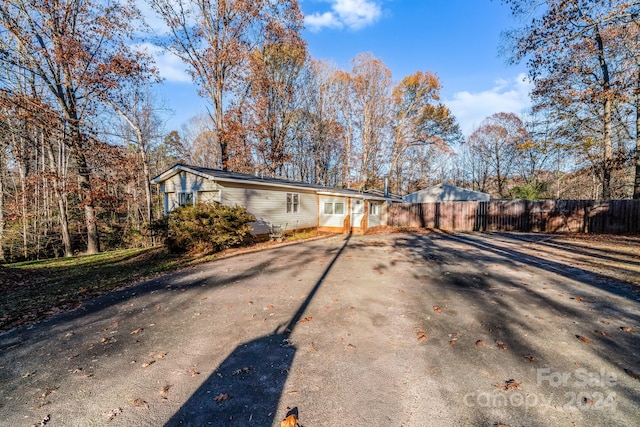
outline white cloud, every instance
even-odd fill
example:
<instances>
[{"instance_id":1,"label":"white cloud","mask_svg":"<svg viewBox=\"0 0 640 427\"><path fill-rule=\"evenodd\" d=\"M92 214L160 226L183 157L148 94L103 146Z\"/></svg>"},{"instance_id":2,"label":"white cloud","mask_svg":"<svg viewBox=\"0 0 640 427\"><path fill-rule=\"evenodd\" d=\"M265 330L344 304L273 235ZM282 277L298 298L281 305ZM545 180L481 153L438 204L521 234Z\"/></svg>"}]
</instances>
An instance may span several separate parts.
<instances>
[{"instance_id":1,"label":"white cloud","mask_svg":"<svg viewBox=\"0 0 640 427\"><path fill-rule=\"evenodd\" d=\"M154 58L156 67L157 67L162 78L164 78L167 82L180 83L191 83L192 81L191 76L186 71L186 66L181 59L159 47L150 43L141 43L134 46L135 49L144 50Z\"/></svg>"},{"instance_id":2,"label":"white cloud","mask_svg":"<svg viewBox=\"0 0 640 427\"><path fill-rule=\"evenodd\" d=\"M521 114L531 106L529 94L533 86L525 74L520 74L516 78L508 80L499 78L491 89L479 92L460 91L454 94L452 99L444 102L449 107L457 119L465 136L469 136L482 120L495 113L502 112Z\"/></svg>"},{"instance_id":3,"label":"white cloud","mask_svg":"<svg viewBox=\"0 0 640 427\"><path fill-rule=\"evenodd\" d=\"M323 13L315 13L305 16L305 25L312 31L319 31L324 28L341 28L346 27L352 30L358 30L377 21L382 14L381 6L375 0L327 0L331 5L331 10Z\"/></svg>"}]
</instances>

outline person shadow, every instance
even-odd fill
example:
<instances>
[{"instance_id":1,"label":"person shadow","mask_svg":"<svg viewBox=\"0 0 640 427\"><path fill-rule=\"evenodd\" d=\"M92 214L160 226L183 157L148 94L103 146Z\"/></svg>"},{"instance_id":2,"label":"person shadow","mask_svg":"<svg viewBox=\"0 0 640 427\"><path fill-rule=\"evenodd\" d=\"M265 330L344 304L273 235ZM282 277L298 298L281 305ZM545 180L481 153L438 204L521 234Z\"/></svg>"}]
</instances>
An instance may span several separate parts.
<instances>
[{"instance_id":1,"label":"person shadow","mask_svg":"<svg viewBox=\"0 0 640 427\"><path fill-rule=\"evenodd\" d=\"M280 325L270 334L239 345L233 351L187 401L181 407L165 425L166 427L181 426L272 426L287 378L296 353L296 347L290 343L289 339L299 321L331 269L346 247L350 239L349 234L343 244L289 322ZM298 409L294 407L287 415L294 414L297 418Z\"/></svg>"}]
</instances>

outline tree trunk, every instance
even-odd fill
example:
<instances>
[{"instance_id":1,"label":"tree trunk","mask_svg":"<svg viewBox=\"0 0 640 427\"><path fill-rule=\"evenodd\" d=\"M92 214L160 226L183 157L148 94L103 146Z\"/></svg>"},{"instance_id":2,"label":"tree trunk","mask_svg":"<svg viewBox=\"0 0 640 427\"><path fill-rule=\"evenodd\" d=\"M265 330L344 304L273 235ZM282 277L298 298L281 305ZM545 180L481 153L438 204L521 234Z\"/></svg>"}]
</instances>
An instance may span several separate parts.
<instances>
[{"instance_id":1,"label":"tree trunk","mask_svg":"<svg viewBox=\"0 0 640 427\"><path fill-rule=\"evenodd\" d=\"M92 186L90 180L90 171L85 157L80 148L76 146L74 157L78 171L78 180L81 193L82 202L84 206L85 225L87 230L87 254L95 254L100 252L99 237L92 190Z\"/></svg>"},{"instance_id":2,"label":"tree trunk","mask_svg":"<svg viewBox=\"0 0 640 427\"><path fill-rule=\"evenodd\" d=\"M4 151L4 147L0 147L0 212L0 262L5 262L4 243L4 231L5 227L4 208L4 188L5 166Z\"/></svg>"},{"instance_id":3,"label":"tree trunk","mask_svg":"<svg viewBox=\"0 0 640 427\"><path fill-rule=\"evenodd\" d=\"M605 200L610 200L612 196L611 187L611 178L613 166L612 128L612 103L609 91L611 87L608 65L606 61L603 41L598 26L595 26L595 37L598 49L598 59L602 73L604 97L605 97L603 108L603 145L602 180L603 178L602 197Z\"/></svg>"},{"instance_id":4,"label":"tree trunk","mask_svg":"<svg viewBox=\"0 0 640 427\"><path fill-rule=\"evenodd\" d=\"M635 164L635 175L634 184L633 199L640 200L640 90L636 96L636 117L635 154L634 158Z\"/></svg>"},{"instance_id":5,"label":"tree trunk","mask_svg":"<svg viewBox=\"0 0 640 427\"><path fill-rule=\"evenodd\" d=\"M61 229L61 236L63 244L65 257L69 257L73 256L66 206L66 202L65 197L60 189L61 178L60 180L61 172L56 167L55 157L50 143L46 145L49 167L49 171L52 175L54 196L57 203L59 212L58 216Z\"/></svg>"}]
</instances>

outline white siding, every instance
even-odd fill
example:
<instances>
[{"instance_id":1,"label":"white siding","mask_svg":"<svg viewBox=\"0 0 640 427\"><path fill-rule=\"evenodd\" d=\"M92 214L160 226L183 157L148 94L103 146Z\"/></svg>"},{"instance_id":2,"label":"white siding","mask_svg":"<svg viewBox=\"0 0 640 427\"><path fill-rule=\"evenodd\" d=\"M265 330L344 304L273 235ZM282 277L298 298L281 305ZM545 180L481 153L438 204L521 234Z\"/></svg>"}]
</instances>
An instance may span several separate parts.
<instances>
[{"instance_id":1,"label":"white siding","mask_svg":"<svg viewBox=\"0 0 640 427\"><path fill-rule=\"evenodd\" d=\"M257 221L253 225L255 234L263 234L269 232L269 225L280 225L289 230L305 228L314 228L318 226L318 218L317 197L315 193L284 189L267 189L257 186L245 185L241 186L229 183L220 183L222 204L232 206L243 206L256 217ZM299 193L299 204L297 213L286 213L286 197L287 193Z\"/></svg>"},{"instance_id":2,"label":"white siding","mask_svg":"<svg viewBox=\"0 0 640 427\"><path fill-rule=\"evenodd\" d=\"M348 198L344 197L332 196L321 195L319 198L319 225L325 227L338 227L342 228L344 225L344 220L348 212ZM326 215L324 212L324 203L344 203L344 210L342 215L338 215L334 214L330 215Z\"/></svg>"}]
</instances>

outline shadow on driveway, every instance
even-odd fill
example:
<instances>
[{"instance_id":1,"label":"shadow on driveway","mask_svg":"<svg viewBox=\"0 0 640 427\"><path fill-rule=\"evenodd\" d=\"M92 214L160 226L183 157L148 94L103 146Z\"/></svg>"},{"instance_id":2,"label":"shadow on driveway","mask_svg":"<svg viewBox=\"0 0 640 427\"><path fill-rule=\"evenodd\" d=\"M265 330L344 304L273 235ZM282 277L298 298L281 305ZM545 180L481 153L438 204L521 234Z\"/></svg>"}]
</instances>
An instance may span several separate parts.
<instances>
[{"instance_id":1,"label":"shadow on driveway","mask_svg":"<svg viewBox=\"0 0 640 427\"><path fill-rule=\"evenodd\" d=\"M294 329L335 263L349 243L349 235L290 321L277 327L273 333L240 345L231 353L165 425L170 426L199 426L208 425L217 426L272 425L289 371L296 353L296 349L288 340Z\"/></svg>"}]
</instances>

